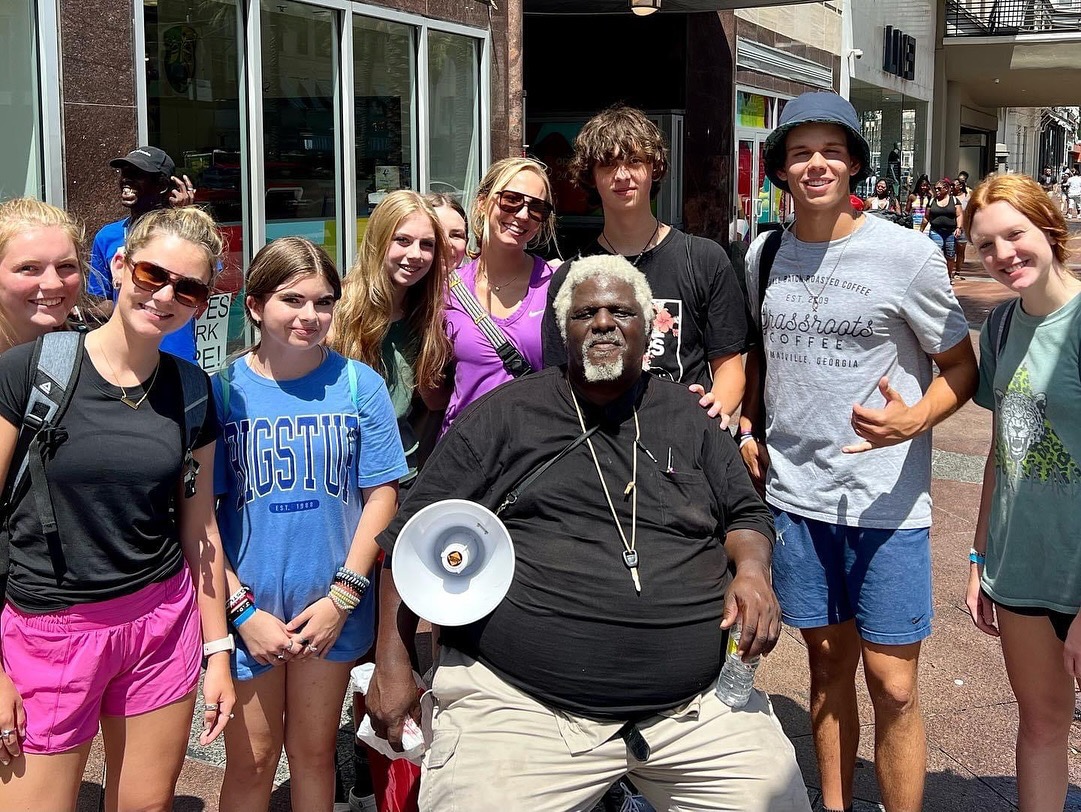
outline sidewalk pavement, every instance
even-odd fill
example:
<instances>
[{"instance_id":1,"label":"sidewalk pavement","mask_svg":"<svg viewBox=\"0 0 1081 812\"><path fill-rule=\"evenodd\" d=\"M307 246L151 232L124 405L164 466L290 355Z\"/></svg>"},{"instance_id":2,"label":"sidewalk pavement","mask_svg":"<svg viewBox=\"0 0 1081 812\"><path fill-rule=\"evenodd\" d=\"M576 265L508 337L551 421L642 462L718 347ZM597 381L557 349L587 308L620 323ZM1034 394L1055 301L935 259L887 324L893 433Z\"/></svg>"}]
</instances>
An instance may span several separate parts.
<instances>
[{"instance_id":1,"label":"sidewalk pavement","mask_svg":"<svg viewBox=\"0 0 1081 812\"><path fill-rule=\"evenodd\" d=\"M983 468L990 441L991 414L971 402L934 430L932 558L933 562L934 632L923 647L920 670L920 696L927 727L928 751L924 812L1007 812L1018 807L1013 753L1018 710L1006 676L999 642L977 631L968 615L964 597ZM778 646L758 670L757 685L770 693L774 708L795 748L812 801L819 801L819 784L809 720L809 676L804 645L798 631L786 627ZM220 745L204 748L192 743L177 787L176 812L216 812L225 754ZM1010 297L1006 289L987 277L970 250L963 277L954 287L968 318L974 344L978 343L978 330L992 306ZM872 708L863 681L862 666L856 680L862 726L855 785L856 812L882 809L874 771ZM99 812L103 753L99 736L93 748L84 777L78 812ZM1070 794L1065 809L1081 812L1081 731L1076 724L1070 737ZM280 812L291 809L284 758L270 810ZM351 725L344 722L339 734L339 759L350 774ZM1071 222L1076 269L1081 271L1081 223Z\"/></svg>"}]
</instances>

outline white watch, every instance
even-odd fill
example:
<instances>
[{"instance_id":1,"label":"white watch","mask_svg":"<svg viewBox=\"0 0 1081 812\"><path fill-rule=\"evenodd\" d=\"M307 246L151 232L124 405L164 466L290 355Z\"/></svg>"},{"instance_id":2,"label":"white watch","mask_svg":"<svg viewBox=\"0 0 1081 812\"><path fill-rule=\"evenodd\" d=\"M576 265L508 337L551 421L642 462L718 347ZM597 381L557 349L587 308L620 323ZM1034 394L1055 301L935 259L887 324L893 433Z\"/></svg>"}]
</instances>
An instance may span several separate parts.
<instances>
[{"instance_id":1,"label":"white watch","mask_svg":"<svg viewBox=\"0 0 1081 812\"><path fill-rule=\"evenodd\" d=\"M236 647L233 635L230 634L225 637L214 641L208 642L203 645L203 656L208 657L216 653L228 651L229 652L234 652Z\"/></svg>"}]
</instances>

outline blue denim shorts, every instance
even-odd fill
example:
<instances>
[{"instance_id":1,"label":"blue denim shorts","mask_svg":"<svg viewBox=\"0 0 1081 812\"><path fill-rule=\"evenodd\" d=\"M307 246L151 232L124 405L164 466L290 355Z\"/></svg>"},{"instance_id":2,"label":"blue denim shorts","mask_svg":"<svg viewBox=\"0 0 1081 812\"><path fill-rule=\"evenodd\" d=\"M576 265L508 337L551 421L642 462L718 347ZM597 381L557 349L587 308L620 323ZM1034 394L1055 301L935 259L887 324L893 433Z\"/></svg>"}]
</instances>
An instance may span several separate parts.
<instances>
[{"instance_id":1,"label":"blue denim shorts","mask_svg":"<svg viewBox=\"0 0 1081 812\"><path fill-rule=\"evenodd\" d=\"M904 645L920 641L930 635L932 616L930 543L929 528L894 530L842 526L810 519L774 509L777 537L773 553L773 584L782 610L783 622L798 628L816 628L853 620L862 639L883 645Z\"/></svg>"},{"instance_id":2,"label":"blue denim shorts","mask_svg":"<svg viewBox=\"0 0 1081 812\"><path fill-rule=\"evenodd\" d=\"M943 252L944 256L948 259L953 259L956 255L956 240L955 236L952 232L946 235L942 235L934 231L930 231L930 237Z\"/></svg>"}]
</instances>

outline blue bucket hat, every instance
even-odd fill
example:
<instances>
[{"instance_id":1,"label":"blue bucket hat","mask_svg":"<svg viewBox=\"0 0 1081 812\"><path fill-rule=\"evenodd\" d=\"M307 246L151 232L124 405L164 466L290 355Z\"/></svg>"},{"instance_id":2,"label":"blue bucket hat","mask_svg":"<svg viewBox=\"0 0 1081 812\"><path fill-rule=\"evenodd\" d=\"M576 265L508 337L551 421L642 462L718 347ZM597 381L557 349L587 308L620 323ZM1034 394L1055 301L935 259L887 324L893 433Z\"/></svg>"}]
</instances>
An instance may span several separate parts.
<instances>
[{"instance_id":1,"label":"blue bucket hat","mask_svg":"<svg viewBox=\"0 0 1081 812\"><path fill-rule=\"evenodd\" d=\"M848 146L850 154L860 165L858 172L850 176L850 191L854 191L857 185L870 175L870 147L861 132L856 111L849 102L836 93L815 91L805 93L788 102L781 113L779 125L767 136L765 143L765 173L775 185L787 192L789 188L787 182L780 179L777 173L784 169L786 135L793 129L801 125L811 123L825 123L838 125L845 129L848 139Z\"/></svg>"}]
</instances>

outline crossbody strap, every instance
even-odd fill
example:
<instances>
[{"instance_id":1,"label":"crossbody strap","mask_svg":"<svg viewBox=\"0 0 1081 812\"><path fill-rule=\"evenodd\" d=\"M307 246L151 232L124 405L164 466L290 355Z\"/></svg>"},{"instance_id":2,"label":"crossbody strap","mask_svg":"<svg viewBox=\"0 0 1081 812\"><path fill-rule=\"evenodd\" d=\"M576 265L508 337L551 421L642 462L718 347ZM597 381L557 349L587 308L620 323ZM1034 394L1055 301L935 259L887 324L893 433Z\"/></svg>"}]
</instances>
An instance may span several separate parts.
<instances>
[{"instance_id":1,"label":"crossbody strap","mask_svg":"<svg viewBox=\"0 0 1081 812\"><path fill-rule=\"evenodd\" d=\"M506 335L494 322L488 312L480 303L469 289L457 271L452 271L449 280L450 291L474 322L499 356L507 373L516 378L534 371L532 367L520 352L510 341Z\"/></svg>"},{"instance_id":2,"label":"crossbody strap","mask_svg":"<svg viewBox=\"0 0 1081 812\"><path fill-rule=\"evenodd\" d=\"M551 467L588 439L594 433L598 430L600 424L595 424L573 440L556 455L535 468L518 482L506 495L495 512L498 517L505 509L515 504L521 493L540 476Z\"/></svg>"}]
</instances>

